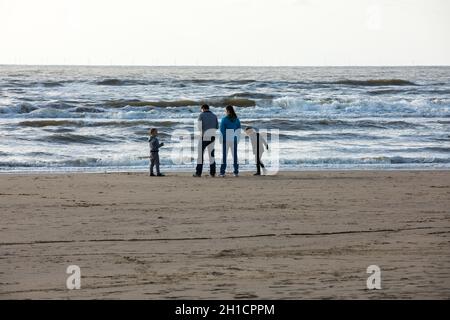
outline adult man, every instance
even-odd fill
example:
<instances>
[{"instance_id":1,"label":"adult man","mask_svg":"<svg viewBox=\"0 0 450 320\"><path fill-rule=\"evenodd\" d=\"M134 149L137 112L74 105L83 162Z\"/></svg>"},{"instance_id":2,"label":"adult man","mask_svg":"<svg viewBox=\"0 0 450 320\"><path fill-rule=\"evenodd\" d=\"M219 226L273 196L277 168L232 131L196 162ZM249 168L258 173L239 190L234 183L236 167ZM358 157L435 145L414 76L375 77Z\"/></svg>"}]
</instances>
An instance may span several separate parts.
<instances>
[{"instance_id":1,"label":"adult man","mask_svg":"<svg viewBox=\"0 0 450 320\"><path fill-rule=\"evenodd\" d=\"M217 117L214 113L210 111L208 105L204 104L201 108L201 112L198 118L198 128L200 132L201 136L199 140L198 147L198 156L197 160L196 173L192 176L197 177L201 177L202 171L203 170L204 154L205 149L208 150L210 166L210 174L213 178L216 173L216 167L214 151L215 137L216 131L218 128L218 121Z\"/></svg>"}]
</instances>

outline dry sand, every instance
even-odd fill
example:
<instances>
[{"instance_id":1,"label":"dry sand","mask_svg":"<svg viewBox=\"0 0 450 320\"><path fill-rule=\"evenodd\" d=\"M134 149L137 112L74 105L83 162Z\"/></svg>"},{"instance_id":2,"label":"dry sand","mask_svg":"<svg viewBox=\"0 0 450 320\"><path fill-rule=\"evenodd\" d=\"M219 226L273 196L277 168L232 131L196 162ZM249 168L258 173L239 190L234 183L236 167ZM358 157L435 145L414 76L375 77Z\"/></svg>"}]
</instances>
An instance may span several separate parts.
<instances>
[{"instance_id":1,"label":"dry sand","mask_svg":"<svg viewBox=\"0 0 450 320\"><path fill-rule=\"evenodd\" d=\"M177 173L164 178L151 178L143 174L0 175L0 299L23 298L43 299L52 298L88 299L131 298L157 299L174 298L265 298L288 299L317 298L450 298L450 171L328 171L284 173L271 177L253 177L248 174L238 178L208 178L194 179L187 174ZM366 268L373 264L379 265L382 273L382 290L366 290ZM81 290L66 290L66 267L73 264L80 266L82 275Z\"/></svg>"}]
</instances>

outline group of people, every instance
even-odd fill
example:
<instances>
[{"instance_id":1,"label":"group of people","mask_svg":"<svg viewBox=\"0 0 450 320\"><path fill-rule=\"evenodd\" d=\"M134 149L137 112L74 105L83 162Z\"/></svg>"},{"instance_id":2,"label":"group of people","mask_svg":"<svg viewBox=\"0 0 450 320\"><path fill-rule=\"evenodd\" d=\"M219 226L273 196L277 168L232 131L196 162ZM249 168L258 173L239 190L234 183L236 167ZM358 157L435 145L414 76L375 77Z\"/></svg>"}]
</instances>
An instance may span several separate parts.
<instances>
[{"instance_id":1,"label":"group of people","mask_svg":"<svg viewBox=\"0 0 450 320\"><path fill-rule=\"evenodd\" d=\"M233 173L234 177L239 177L238 151L237 153L240 132L241 128L241 123L233 107L229 105L225 109L225 116L221 119L220 124L217 117L210 109L208 105L205 104L201 106L201 112L198 118L198 128L200 132L200 137L198 143L198 153L196 169L193 177L201 177L203 171L204 155L205 151L208 151L210 167L210 174L212 177L216 176L215 145L217 128L220 131L222 143L222 162L220 166L219 177L225 177L227 165L227 158L230 151L233 157ZM256 172L254 175L258 176L265 173L265 167L261 160L264 150L269 148L267 142L255 128L249 126L244 129L246 135L249 136L252 146L254 156L255 154ZM165 144L159 142L158 137L158 132L156 128L152 128L149 133L150 135L149 141L150 149L150 176L165 176L160 171L159 149ZM153 172L156 168L156 174Z\"/></svg>"}]
</instances>

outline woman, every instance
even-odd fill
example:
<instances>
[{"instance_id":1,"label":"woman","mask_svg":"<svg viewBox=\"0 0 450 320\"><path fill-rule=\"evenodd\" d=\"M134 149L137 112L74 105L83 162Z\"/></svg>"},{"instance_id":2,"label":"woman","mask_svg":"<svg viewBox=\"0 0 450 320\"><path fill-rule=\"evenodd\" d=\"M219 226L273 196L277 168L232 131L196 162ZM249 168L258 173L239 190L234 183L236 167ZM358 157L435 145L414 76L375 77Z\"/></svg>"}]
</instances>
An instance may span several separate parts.
<instances>
[{"instance_id":1,"label":"woman","mask_svg":"<svg viewBox=\"0 0 450 320\"><path fill-rule=\"evenodd\" d=\"M227 165L227 160L228 150L231 150L233 156L234 174L235 177L238 177L239 172L238 157L237 153L238 137L240 134L241 125L233 107L234 106L227 106L225 109L226 116L221 120L220 127L220 131L222 135L223 154L223 158L220 170L220 177L225 177L225 173Z\"/></svg>"}]
</instances>

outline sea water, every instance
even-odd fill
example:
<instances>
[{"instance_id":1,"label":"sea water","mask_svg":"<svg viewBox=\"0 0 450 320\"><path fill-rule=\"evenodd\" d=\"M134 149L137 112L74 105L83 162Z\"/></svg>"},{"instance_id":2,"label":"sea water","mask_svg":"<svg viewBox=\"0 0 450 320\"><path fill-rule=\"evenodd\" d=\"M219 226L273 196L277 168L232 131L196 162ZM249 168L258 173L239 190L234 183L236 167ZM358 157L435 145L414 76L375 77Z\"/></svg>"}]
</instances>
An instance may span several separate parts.
<instances>
[{"instance_id":1,"label":"sea water","mask_svg":"<svg viewBox=\"0 0 450 320\"><path fill-rule=\"evenodd\" d=\"M180 162L173 155L180 142L172 136L177 131L194 132L194 125L201 104L208 103L221 120L225 105L234 105L243 126L256 126L260 131L271 130L278 133L270 152L277 153L280 168L288 170L323 169L437 169L450 167L450 67L102 67L80 66L0 66L0 172L33 171L135 171L146 170L148 163L148 128L159 128L161 141L165 143L160 155L164 170L193 170L195 155ZM241 155L242 169L252 168L252 160L248 161ZM191 145L193 151L196 143L183 141Z\"/></svg>"}]
</instances>

